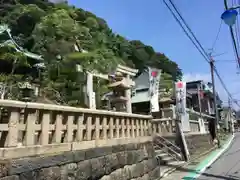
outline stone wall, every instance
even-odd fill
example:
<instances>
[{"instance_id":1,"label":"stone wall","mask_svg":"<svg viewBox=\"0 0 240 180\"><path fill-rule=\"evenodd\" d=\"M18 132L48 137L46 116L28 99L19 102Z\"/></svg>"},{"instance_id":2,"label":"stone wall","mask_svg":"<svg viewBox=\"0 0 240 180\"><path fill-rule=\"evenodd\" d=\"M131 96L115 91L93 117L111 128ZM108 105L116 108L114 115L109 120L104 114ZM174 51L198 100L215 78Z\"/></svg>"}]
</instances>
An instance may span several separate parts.
<instances>
[{"instance_id":1,"label":"stone wall","mask_svg":"<svg viewBox=\"0 0 240 180\"><path fill-rule=\"evenodd\" d=\"M32 157L17 159L7 160L0 162L0 180L116 180L154 180L159 178L160 174L160 168L154 156L153 143L151 142L140 144L133 144L123 145L85 150L68 152L46 156Z\"/></svg>"},{"instance_id":2,"label":"stone wall","mask_svg":"<svg viewBox=\"0 0 240 180\"><path fill-rule=\"evenodd\" d=\"M213 148L215 148L214 147L210 141L210 135L208 134L187 134L185 135L186 141L190 155L191 160L192 159L199 156L204 153L207 152ZM165 138L170 141L174 144L178 146L179 148L179 141L178 143L175 136L166 136L163 138Z\"/></svg>"},{"instance_id":3,"label":"stone wall","mask_svg":"<svg viewBox=\"0 0 240 180\"><path fill-rule=\"evenodd\" d=\"M214 147L210 140L210 135L208 134L201 134L197 135L186 135L186 142L188 146L189 151L191 158L193 158L197 157L206 152L210 151Z\"/></svg>"}]
</instances>

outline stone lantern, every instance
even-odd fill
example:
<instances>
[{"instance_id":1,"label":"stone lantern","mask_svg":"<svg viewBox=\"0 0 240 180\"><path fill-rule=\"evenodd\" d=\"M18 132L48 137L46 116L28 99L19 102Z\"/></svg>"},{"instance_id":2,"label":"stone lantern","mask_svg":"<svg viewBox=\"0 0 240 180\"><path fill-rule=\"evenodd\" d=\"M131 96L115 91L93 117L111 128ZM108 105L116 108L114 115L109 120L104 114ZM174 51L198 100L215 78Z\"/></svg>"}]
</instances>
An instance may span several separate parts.
<instances>
[{"instance_id":1,"label":"stone lantern","mask_svg":"<svg viewBox=\"0 0 240 180\"><path fill-rule=\"evenodd\" d=\"M27 81L21 84L19 84L19 87L21 91L22 95L22 101L29 102L27 101L31 101L32 95L32 94L34 91L34 89L31 84Z\"/></svg>"}]
</instances>

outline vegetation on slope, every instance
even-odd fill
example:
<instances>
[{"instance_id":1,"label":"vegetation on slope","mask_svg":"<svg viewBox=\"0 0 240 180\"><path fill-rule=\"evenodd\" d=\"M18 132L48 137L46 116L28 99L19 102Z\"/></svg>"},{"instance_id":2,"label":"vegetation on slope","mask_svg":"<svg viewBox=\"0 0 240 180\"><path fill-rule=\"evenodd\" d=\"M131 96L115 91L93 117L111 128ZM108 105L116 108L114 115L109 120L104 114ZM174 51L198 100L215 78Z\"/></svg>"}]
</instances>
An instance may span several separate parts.
<instances>
[{"instance_id":1,"label":"vegetation on slope","mask_svg":"<svg viewBox=\"0 0 240 180\"><path fill-rule=\"evenodd\" d=\"M171 76L173 80L181 79L182 73L177 64L167 58L164 54L157 52L150 46L144 44L138 40L129 40L113 32L104 20L89 12L82 9L70 6L66 3L53 4L45 0L4 0L0 2L0 22L9 25L12 31L13 38L24 48L32 52L43 55L46 66L46 69L42 73L41 86L48 92L52 91L59 92L57 96L61 96L61 103L65 102L70 105L81 104L83 98L78 94L81 90L84 79L76 70L75 65L80 64L85 68L90 70L95 69L103 73L107 73L116 67L118 63L142 70L146 66L153 66L161 69L167 74ZM45 93L51 99L57 99L56 93ZM85 53L79 53L75 52L76 47L81 50L88 51ZM106 88L100 87L98 94L103 93ZM97 84L102 83L98 81Z\"/></svg>"}]
</instances>

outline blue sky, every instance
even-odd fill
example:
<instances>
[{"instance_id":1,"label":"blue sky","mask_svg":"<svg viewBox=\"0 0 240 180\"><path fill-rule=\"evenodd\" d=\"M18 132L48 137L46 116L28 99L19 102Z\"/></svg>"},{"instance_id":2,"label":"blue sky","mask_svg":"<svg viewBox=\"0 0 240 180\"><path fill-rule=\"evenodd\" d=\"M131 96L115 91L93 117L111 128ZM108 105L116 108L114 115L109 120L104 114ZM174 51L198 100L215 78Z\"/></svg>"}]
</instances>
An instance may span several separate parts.
<instances>
[{"instance_id":1,"label":"blue sky","mask_svg":"<svg viewBox=\"0 0 240 180\"><path fill-rule=\"evenodd\" d=\"M199 79L210 80L210 73L209 66L184 33L161 0L149 0L147 1L141 0L69 0L69 3L89 11L106 20L109 26L116 32L130 39L140 40L146 44L153 46L155 50L163 53L169 57L172 60L178 63L184 74L185 80L194 80ZM220 17L224 9L223 0L174 0L175 3L193 31L206 50L211 48L216 37L221 20ZM215 58L217 60L230 60L230 62L220 62L216 63L217 68L228 88L230 92L235 94L234 96L236 99L240 99L240 93L236 95L240 86L240 77L235 73L237 72L236 63L233 62L234 56L232 44L228 27L224 24L222 24L220 35L215 47L215 54L226 53ZM224 102L227 100L227 96L217 79L217 90L220 94Z\"/></svg>"}]
</instances>

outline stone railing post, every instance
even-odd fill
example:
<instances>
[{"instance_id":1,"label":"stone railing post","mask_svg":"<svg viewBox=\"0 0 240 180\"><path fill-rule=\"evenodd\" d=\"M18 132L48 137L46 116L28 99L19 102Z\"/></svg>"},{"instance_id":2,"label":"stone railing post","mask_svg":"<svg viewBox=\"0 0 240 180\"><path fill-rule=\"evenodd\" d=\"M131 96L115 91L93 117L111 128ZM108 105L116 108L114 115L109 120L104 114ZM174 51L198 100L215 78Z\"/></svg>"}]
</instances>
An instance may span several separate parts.
<instances>
[{"instance_id":1,"label":"stone railing post","mask_svg":"<svg viewBox=\"0 0 240 180\"><path fill-rule=\"evenodd\" d=\"M62 122L63 118L62 114L57 114L56 116L55 127L55 131L53 135L53 142L57 143L61 143L62 131Z\"/></svg>"},{"instance_id":2,"label":"stone railing post","mask_svg":"<svg viewBox=\"0 0 240 180\"><path fill-rule=\"evenodd\" d=\"M34 145L35 137L35 123L37 120L36 111L34 110L27 110L26 112L28 115L27 116L26 129L25 140L24 144L27 146L29 146Z\"/></svg>"},{"instance_id":3,"label":"stone railing post","mask_svg":"<svg viewBox=\"0 0 240 180\"><path fill-rule=\"evenodd\" d=\"M11 107L13 108L8 108L8 109L10 113L10 115L8 124L8 128L9 130L8 129L7 143L7 147L16 147L18 144L18 127L20 116L20 112L19 108L17 108Z\"/></svg>"},{"instance_id":4,"label":"stone railing post","mask_svg":"<svg viewBox=\"0 0 240 180\"><path fill-rule=\"evenodd\" d=\"M49 140L49 133L50 117L50 111L44 111L41 113L43 113L42 117L41 126L40 144L43 145L47 145Z\"/></svg>"},{"instance_id":5,"label":"stone railing post","mask_svg":"<svg viewBox=\"0 0 240 180\"><path fill-rule=\"evenodd\" d=\"M100 138L100 117L98 116L96 116L95 125L95 139L97 142Z\"/></svg>"},{"instance_id":6,"label":"stone railing post","mask_svg":"<svg viewBox=\"0 0 240 180\"><path fill-rule=\"evenodd\" d=\"M116 138L120 138L120 121L118 120L120 120L118 116L116 119Z\"/></svg>"}]
</instances>

